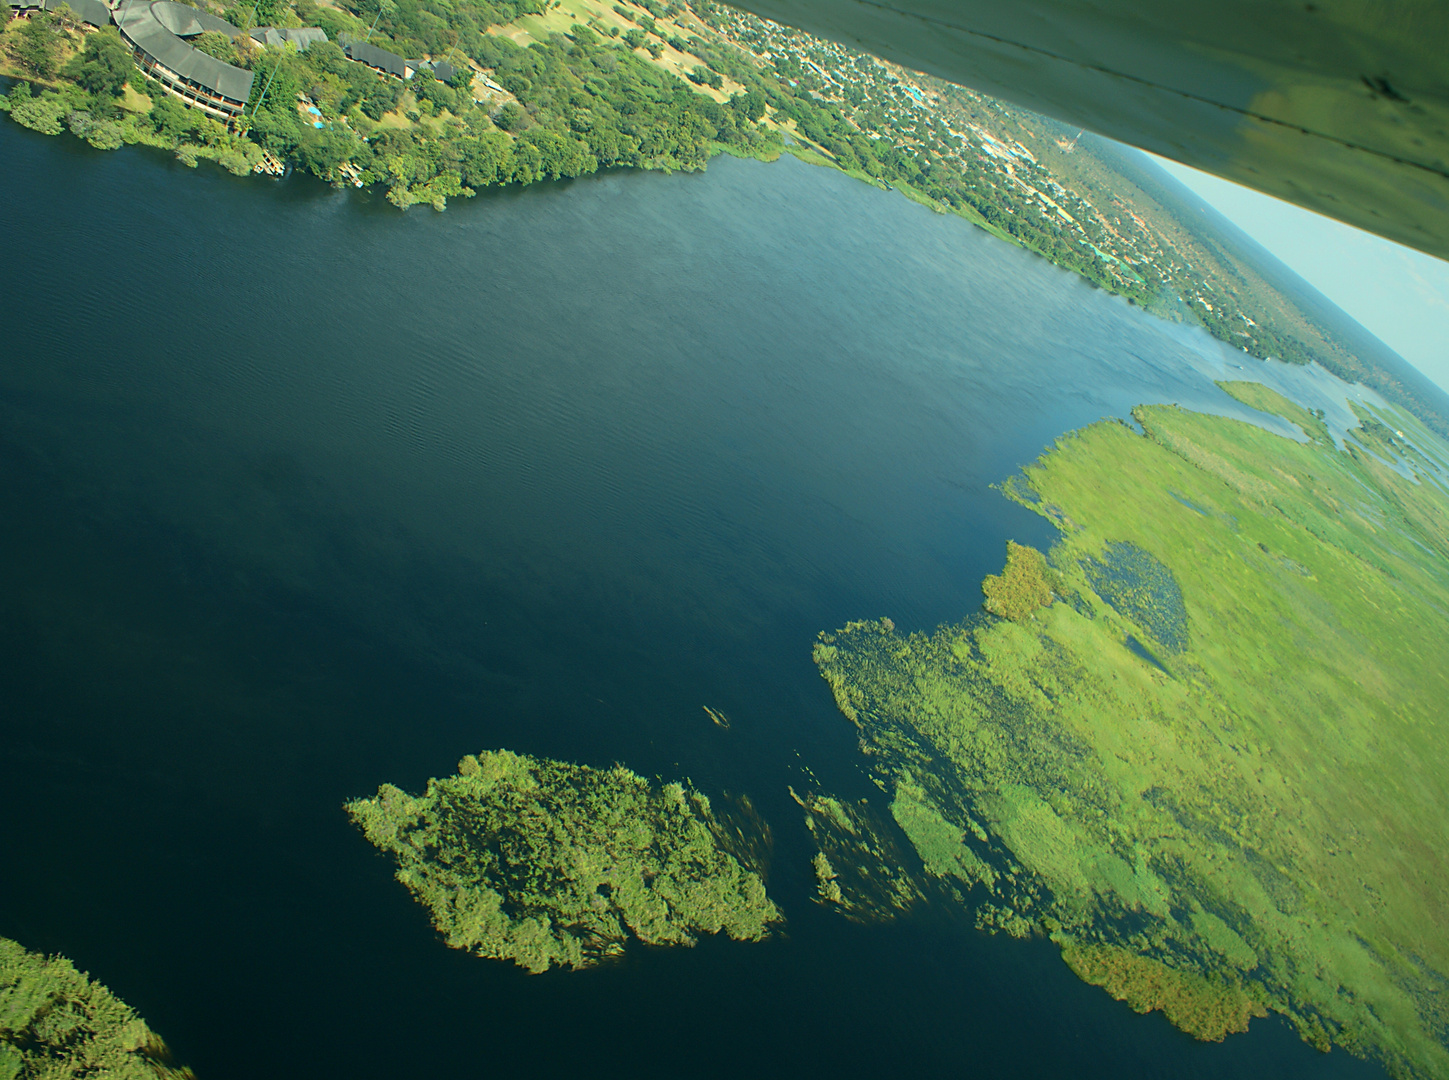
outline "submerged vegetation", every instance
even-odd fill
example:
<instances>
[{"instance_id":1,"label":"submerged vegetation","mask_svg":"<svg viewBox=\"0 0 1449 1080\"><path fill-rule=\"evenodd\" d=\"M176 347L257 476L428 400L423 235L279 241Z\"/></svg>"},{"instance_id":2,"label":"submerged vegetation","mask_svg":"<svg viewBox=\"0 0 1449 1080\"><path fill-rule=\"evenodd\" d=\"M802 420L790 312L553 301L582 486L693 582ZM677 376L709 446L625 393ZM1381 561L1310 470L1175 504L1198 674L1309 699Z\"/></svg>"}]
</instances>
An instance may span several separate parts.
<instances>
[{"instance_id":1,"label":"submerged vegetation","mask_svg":"<svg viewBox=\"0 0 1449 1080\"><path fill-rule=\"evenodd\" d=\"M853 623L816 643L815 659L844 713L855 722L896 817L927 869L978 909L982 925L1049 932L1076 973L1141 1011L1156 1009L1197 1038L1219 1039L1268 1009L1290 1018L1307 1041L1378 1057L1397 1076L1449 1077L1448 942L1441 925L1449 874L1442 841L1449 828L1441 778L1449 774L1449 680L1439 648L1449 611L1449 494L1428 472L1406 477L1393 464L1449 460L1449 448L1392 408L1379 421L1406 451L1387 463L1365 447L1374 430L1337 448L1320 419L1261 385L1223 384L1237 398L1303 426L1302 443L1246 423L1156 405L1135 411L1143 431L1103 421L1064 438L1004 490L1062 528L1044 571L1014 546L1002 580L1049 573L1058 601L1015 605L927 633L898 634L888 621ZM1003 594L988 578L988 603Z\"/></svg>"},{"instance_id":2,"label":"submerged vegetation","mask_svg":"<svg viewBox=\"0 0 1449 1080\"><path fill-rule=\"evenodd\" d=\"M16 943L0 937L0 1080L82 1080L88 1078L119 1080L184 1080L192 1076L190 1070L171 1067L165 1044L130 1007L63 957L49 957L28 951Z\"/></svg>"},{"instance_id":3,"label":"submerged vegetation","mask_svg":"<svg viewBox=\"0 0 1449 1080\"><path fill-rule=\"evenodd\" d=\"M397 877L430 912L449 945L489 958L509 959L535 973L554 967L581 968L621 953L630 934L650 945L693 945L699 935L723 931L736 940L761 940L782 915L766 894L757 861L768 847L768 834L746 800L734 811L713 807L707 796L675 782L657 787L621 766L604 770L499 751L464 757L455 776L431 780L424 795L416 798L385 784L374 798L354 800L345 808L370 841L398 859Z\"/></svg>"},{"instance_id":4,"label":"submerged vegetation","mask_svg":"<svg viewBox=\"0 0 1449 1080\"><path fill-rule=\"evenodd\" d=\"M819 792L803 797L790 788L790 794L805 812L805 822L817 850L812 862L819 902L833 905L853 921L866 922L890 919L922 898L921 888L906 866L904 858L891 834L867 802L849 803Z\"/></svg>"},{"instance_id":5,"label":"submerged vegetation","mask_svg":"<svg viewBox=\"0 0 1449 1080\"><path fill-rule=\"evenodd\" d=\"M1142 631L1170 656L1182 652L1188 645L1187 615L1181 591L1170 569L1145 550L1130 542L1106 542L1100 557L1083 559L1080 564L1093 591L1127 622Z\"/></svg>"}]
</instances>

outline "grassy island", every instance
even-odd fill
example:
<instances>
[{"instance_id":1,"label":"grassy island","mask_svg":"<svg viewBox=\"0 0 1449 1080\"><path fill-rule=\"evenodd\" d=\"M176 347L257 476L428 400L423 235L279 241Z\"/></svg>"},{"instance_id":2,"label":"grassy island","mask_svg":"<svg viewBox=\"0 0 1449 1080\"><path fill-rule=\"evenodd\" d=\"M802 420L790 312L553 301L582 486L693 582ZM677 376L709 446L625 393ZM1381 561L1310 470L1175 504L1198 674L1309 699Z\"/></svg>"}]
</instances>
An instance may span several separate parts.
<instances>
[{"instance_id":1,"label":"grassy island","mask_svg":"<svg viewBox=\"0 0 1449 1080\"><path fill-rule=\"evenodd\" d=\"M655 786L621 766L605 770L499 751L462 758L457 775L430 781L424 795L415 798L388 784L374 797L350 802L345 809L371 842L398 859L397 878L426 906L449 945L486 957L511 960L535 973L556 966L580 969L621 953L629 936L654 945L693 945L700 934L726 933L735 940L761 940L783 916L767 896L756 860L763 849L764 827L744 801L735 812L676 782Z\"/></svg>"},{"instance_id":2,"label":"grassy island","mask_svg":"<svg viewBox=\"0 0 1449 1080\"><path fill-rule=\"evenodd\" d=\"M89 1077L117 1080L184 1080L193 1076L189 1069L172 1067L165 1044L130 1007L63 957L46 956L28 951L14 942L0 937L0 1080L82 1080Z\"/></svg>"},{"instance_id":3,"label":"grassy island","mask_svg":"<svg viewBox=\"0 0 1449 1080\"><path fill-rule=\"evenodd\" d=\"M982 924L1011 928L1010 913L1053 937L1073 971L1139 1010L1162 1009L1174 1024L1200 1038L1222 1039L1268 1009L1292 1019L1306 1040L1380 1058L1396 1077L1449 1077L1448 943L1441 918L1449 888L1448 830L1449 680L1441 648L1449 622L1449 448L1397 410L1374 414L1339 447L1318 417L1257 384L1224 384L1239 399L1300 425L1300 442L1242 422L1157 405L1135 411L1143 432L1105 421L1065 437L1003 490L1058 525L1062 536L1045 559L1013 545L1003 576L987 580L988 611L930 633L899 634L888 622L858 622L820 638L814 656L843 713L857 724L899 823L929 872L983 912Z\"/></svg>"}]
</instances>

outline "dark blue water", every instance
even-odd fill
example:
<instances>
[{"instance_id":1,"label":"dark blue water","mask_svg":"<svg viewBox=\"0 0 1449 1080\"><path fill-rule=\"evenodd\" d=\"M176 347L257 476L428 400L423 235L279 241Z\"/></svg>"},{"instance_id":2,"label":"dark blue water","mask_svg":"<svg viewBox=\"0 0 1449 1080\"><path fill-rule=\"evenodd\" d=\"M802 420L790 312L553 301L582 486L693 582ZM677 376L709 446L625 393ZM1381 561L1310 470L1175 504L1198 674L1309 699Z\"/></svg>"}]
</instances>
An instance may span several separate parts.
<instances>
[{"instance_id":1,"label":"dark blue water","mask_svg":"<svg viewBox=\"0 0 1449 1080\"><path fill-rule=\"evenodd\" d=\"M1374 1072L1341 1054L1318 1055L1275 1020L1219 1046L1203 1046L1077 982L1048 945L981 936L950 911L926 911L890 926L854 927L812 904L807 835L785 788L810 767L829 791L876 794L809 655L814 633L866 616L924 629L974 610L1009 537L1045 545L1050 528L990 489L1065 431L1148 399L1235 410L1202 373L1202 346L986 234L839 175L800 164L717 161L703 176L612 175L403 214L365 195L190 171L146 151L104 154L0 124L0 227L8 271L0 319L0 935L71 956L136 1006L205 1080L227 1078L614 1075L1352 1076ZM770 886L790 923L764 945L709 941L692 950L633 949L617 966L537 977L449 950L339 808L386 780L414 790L470 752L500 746L750 793L776 830ZM703 704L730 715L730 731L711 724Z\"/></svg>"}]
</instances>

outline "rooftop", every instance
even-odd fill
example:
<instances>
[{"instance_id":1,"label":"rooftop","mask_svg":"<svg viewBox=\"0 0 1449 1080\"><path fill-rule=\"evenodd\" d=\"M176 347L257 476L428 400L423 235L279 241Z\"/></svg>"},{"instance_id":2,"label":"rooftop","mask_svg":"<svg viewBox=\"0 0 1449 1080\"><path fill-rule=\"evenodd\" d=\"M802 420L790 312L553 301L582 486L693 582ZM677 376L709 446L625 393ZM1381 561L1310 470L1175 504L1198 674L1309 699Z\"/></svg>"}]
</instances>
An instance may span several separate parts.
<instances>
[{"instance_id":1,"label":"rooftop","mask_svg":"<svg viewBox=\"0 0 1449 1080\"><path fill-rule=\"evenodd\" d=\"M207 31L218 31L233 39L243 31L215 16L170 0L128 0L112 16L124 37L160 64L186 79L196 83L229 100L244 103L249 97L254 77L252 72L233 66L191 47L183 38L195 36Z\"/></svg>"}]
</instances>

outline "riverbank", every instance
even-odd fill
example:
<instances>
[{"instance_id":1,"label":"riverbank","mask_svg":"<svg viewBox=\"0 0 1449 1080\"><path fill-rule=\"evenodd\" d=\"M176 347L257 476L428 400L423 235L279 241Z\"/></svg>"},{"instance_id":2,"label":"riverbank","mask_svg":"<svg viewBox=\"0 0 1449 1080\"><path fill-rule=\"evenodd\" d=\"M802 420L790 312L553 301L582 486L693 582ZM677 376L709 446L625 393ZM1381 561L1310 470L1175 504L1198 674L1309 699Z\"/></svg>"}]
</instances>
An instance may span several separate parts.
<instances>
[{"instance_id":1,"label":"riverbank","mask_svg":"<svg viewBox=\"0 0 1449 1080\"><path fill-rule=\"evenodd\" d=\"M21 38L51 16L39 12L6 28L0 52L5 68L44 87L36 94L17 89L0 104L18 123L52 135L68 130L101 150L137 143L168 150L189 166L208 159L239 175L301 169L337 186L380 187L399 209L423 203L438 209L486 188L578 176L619 167L670 172L700 170L720 152L772 161L785 151L964 219L1166 319L1191 323L1251 355L1303 364L1315 360L1345 379L1363 381L1444 433L1449 431L1449 405L1338 334L1260 272L1255 260L1165 186L1106 147L1036 115L706 0L686 3L520 0L506 10L471 0L460 7L423 0L416 12L382 11L369 20L363 10L298 0L267 11L278 25L316 25L328 37L301 51L290 45L265 46L246 34L202 43L220 59L255 73L245 114L228 125L180 104L129 64L113 31L56 26L48 77L24 58ZM409 77L392 77L352 58L342 45L369 36ZM252 15L218 5L217 11L247 25Z\"/></svg>"}]
</instances>

